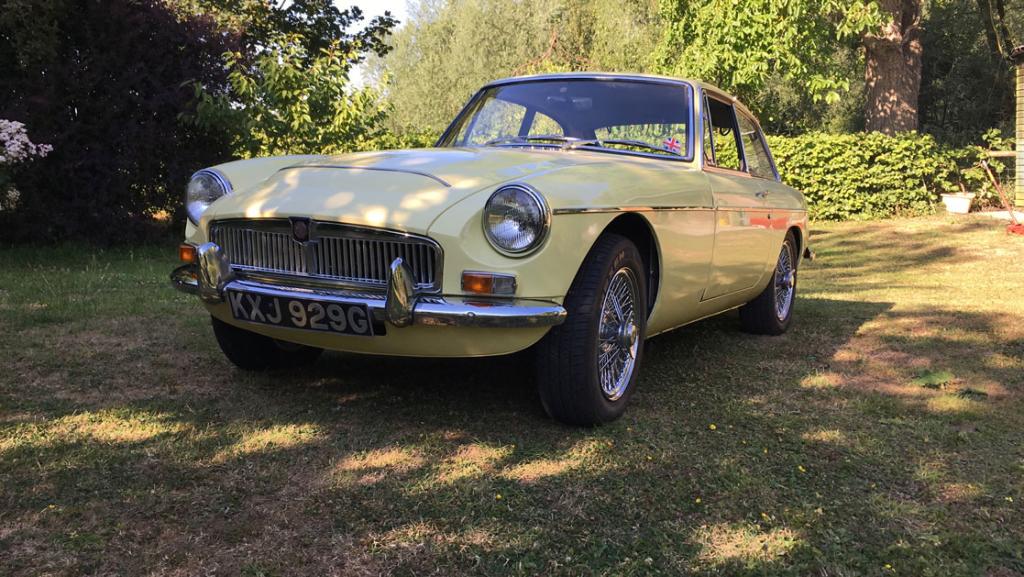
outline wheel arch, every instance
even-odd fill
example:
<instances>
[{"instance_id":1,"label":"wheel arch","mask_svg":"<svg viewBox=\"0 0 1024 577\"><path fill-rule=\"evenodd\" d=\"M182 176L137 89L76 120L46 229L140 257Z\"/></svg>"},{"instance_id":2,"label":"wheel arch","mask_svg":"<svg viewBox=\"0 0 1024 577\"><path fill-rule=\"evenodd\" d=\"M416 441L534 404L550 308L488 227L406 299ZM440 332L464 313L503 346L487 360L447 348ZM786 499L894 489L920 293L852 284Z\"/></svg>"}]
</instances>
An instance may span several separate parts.
<instances>
[{"instance_id":1,"label":"wheel arch","mask_svg":"<svg viewBox=\"0 0 1024 577\"><path fill-rule=\"evenodd\" d=\"M654 308L659 291L661 275L661 253L653 227L647 218L637 212L626 212L617 216L604 228L601 235L612 233L626 237L636 245L647 271L647 314L650 315Z\"/></svg>"},{"instance_id":2,"label":"wheel arch","mask_svg":"<svg viewBox=\"0 0 1024 577\"><path fill-rule=\"evenodd\" d=\"M794 225L788 228L787 233L792 233L796 242L795 252L797 263L801 259L806 243L804 238L804 232L801 227Z\"/></svg>"}]
</instances>

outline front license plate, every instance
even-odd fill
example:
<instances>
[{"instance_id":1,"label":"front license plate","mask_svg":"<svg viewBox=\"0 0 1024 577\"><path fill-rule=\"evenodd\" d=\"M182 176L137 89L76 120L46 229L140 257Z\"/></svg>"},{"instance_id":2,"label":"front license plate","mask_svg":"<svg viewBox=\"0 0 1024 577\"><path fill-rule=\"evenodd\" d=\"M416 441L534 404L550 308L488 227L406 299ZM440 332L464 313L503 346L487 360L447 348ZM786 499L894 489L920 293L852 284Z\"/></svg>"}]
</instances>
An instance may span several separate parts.
<instances>
[{"instance_id":1,"label":"front license plate","mask_svg":"<svg viewBox=\"0 0 1024 577\"><path fill-rule=\"evenodd\" d=\"M327 303L314 300L266 295L235 291L227 291L228 300L233 317L239 320L277 326L360 336L373 336L373 325L367 305L356 303Z\"/></svg>"}]
</instances>

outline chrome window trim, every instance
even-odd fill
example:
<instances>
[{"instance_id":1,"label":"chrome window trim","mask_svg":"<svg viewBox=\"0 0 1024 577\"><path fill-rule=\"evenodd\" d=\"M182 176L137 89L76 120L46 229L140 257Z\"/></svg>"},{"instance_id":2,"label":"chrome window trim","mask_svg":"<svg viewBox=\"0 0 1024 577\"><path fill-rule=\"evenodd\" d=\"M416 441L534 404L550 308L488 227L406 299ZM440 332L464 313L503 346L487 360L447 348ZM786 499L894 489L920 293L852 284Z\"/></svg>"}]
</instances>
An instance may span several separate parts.
<instances>
[{"instance_id":1,"label":"chrome window trim","mask_svg":"<svg viewBox=\"0 0 1024 577\"><path fill-rule=\"evenodd\" d=\"M713 152L716 161L709 165L703 158L701 164L702 168L712 168L729 171L733 173L744 174L750 176L746 159L745 149L740 134L738 119L739 110L737 105L739 104L738 100L728 95L702 87L701 88L703 104L706 108L709 98L714 99L723 104L727 104L732 109L734 139L736 140L738 153L741 166L739 170L728 167L723 167L717 164L717 154L713 147ZM711 126L712 145L714 148L716 138L714 131L714 125L712 122ZM706 119L710 122L710 114L709 112ZM704 114L701 120L703 131Z\"/></svg>"},{"instance_id":2,"label":"chrome window trim","mask_svg":"<svg viewBox=\"0 0 1024 577\"><path fill-rule=\"evenodd\" d=\"M477 91L470 100L453 119L434 145L439 148L453 147L444 143L453 136L452 132L459 120L477 106L485 91L491 88L524 83L578 80L621 81L679 86L686 88L689 94L690 106L689 122L687 124L687 154L677 156L595 147L579 147L580 151L584 149L605 152L610 152L626 155L686 162L693 162L696 148L694 141L694 112L696 108L697 91L692 83L684 80L652 76L619 74L603 74L599 73L587 74L571 73L567 74L552 74L501 79L487 84Z\"/></svg>"}]
</instances>

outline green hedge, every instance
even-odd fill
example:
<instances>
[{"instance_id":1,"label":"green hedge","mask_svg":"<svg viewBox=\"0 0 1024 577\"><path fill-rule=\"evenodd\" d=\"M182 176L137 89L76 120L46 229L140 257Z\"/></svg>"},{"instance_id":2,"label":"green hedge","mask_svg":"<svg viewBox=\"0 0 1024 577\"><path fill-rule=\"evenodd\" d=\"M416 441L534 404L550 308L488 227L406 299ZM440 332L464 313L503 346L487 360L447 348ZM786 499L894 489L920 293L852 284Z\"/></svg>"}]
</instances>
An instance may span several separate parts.
<instances>
[{"instance_id":1,"label":"green hedge","mask_svg":"<svg viewBox=\"0 0 1024 577\"><path fill-rule=\"evenodd\" d=\"M979 207L1000 205L998 197L979 163L992 150L1012 150L1013 142L994 129L980 136L982 144L959 148L950 148L939 145L933 137L912 132L889 136L877 132L845 134L810 133L794 137L770 136L768 140L784 181L802 191L807 199L812 218L826 220L847 220L910 216L931 213L940 203L940 193L965 191L976 193L974 204ZM989 160L992 167L1007 192L1014 190L1014 184L1008 173L1006 162Z\"/></svg>"},{"instance_id":2,"label":"green hedge","mask_svg":"<svg viewBox=\"0 0 1024 577\"><path fill-rule=\"evenodd\" d=\"M769 143L784 182L802 191L808 201L810 216L815 219L832 220L865 219L906 215L918 215L932 212L941 192L956 190L957 167L949 153L941 148L931 136L912 133L890 136L875 132L837 135L821 133L810 133L793 137L769 136Z\"/></svg>"}]
</instances>

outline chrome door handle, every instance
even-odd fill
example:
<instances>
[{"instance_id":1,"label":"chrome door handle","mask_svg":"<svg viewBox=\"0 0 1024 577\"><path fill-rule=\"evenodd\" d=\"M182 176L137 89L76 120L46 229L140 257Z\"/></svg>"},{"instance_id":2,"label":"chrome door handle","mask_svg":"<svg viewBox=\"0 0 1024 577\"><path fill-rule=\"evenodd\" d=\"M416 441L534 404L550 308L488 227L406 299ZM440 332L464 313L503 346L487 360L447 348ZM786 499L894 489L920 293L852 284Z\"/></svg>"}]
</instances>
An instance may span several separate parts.
<instances>
[{"instance_id":1,"label":"chrome door handle","mask_svg":"<svg viewBox=\"0 0 1024 577\"><path fill-rule=\"evenodd\" d=\"M762 199L766 198L769 193L769 191L759 191L755 193L755 196Z\"/></svg>"}]
</instances>

